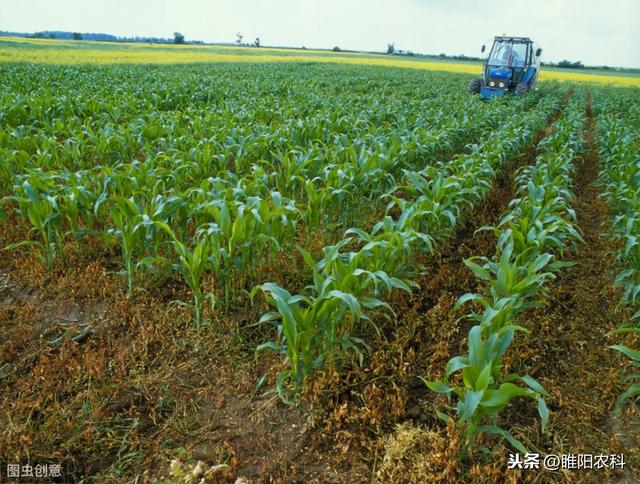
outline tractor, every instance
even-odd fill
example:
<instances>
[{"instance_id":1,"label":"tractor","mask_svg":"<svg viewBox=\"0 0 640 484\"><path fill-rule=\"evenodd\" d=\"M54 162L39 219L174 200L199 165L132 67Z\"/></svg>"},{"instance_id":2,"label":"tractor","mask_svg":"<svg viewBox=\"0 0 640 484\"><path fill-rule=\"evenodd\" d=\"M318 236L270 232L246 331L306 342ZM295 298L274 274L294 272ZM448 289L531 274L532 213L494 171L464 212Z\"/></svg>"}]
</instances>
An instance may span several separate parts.
<instances>
[{"instance_id":1,"label":"tractor","mask_svg":"<svg viewBox=\"0 0 640 484\"><path fill-rule=\"evenodd\" d=\"M491 49L484 63L482 77L471 81L468 88L469 92L482 95L483 100L509 93L518 95L535 90L539 69L542 49L529 38L521 37L496 36ZM481 49L482 54L487 49L484 44Z\"/></svg>"}]
</instances>

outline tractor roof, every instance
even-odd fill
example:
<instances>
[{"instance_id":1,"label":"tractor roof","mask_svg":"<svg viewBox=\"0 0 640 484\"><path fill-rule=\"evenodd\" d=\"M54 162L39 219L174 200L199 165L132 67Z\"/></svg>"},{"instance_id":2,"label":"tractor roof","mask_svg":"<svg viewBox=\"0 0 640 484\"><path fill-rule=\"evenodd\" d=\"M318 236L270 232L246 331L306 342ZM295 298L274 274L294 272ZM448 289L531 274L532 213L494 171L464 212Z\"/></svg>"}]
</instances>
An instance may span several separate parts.
<instances>
[{"instance_id":1,"label":"tractor roof","mask_svg":"<svg viewBox=\"0 0 640 484\"><path fill-rule=\"evenodd\" d=\"M533 42L530 38L526 37L500 36L495 36L494 39L495 40L511 41L521 43L531 43Z\"/></svg>"}]
</instances>

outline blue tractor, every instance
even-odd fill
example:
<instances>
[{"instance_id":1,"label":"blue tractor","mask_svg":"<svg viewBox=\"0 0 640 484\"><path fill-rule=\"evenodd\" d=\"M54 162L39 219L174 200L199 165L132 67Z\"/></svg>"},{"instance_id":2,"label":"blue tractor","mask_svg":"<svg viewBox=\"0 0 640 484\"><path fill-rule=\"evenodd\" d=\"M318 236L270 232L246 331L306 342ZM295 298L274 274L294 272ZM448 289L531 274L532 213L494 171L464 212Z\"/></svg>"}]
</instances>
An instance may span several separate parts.
<instances>
[{"instance_id":1,"label":"blue tractor","mask_svg":"<svg viewBox=\"0 0 640 484\"><path fill-rule=\"evenodd\" d=\"M469 85L469 92L481 95L484 100L509 93L520 94L534 90L539 72L541 49L531 39L524 37L518 37L496 36L488 56L484 64L482 77L471 81ZM486 49L484 44L480 52L484 53Z\"/></svg>"}]
</instances>

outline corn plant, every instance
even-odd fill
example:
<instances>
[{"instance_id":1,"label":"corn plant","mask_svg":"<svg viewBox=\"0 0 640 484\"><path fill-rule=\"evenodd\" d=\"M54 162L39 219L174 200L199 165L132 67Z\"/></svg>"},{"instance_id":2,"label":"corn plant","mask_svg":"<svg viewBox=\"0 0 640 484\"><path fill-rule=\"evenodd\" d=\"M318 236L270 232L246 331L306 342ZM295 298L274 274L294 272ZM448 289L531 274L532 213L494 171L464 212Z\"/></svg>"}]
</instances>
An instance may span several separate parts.
<instances>
[{"instance_id":1,"label":"corn plant","mask_svg":"<svg viewBox=\"0 0 640 484\"><path fill-rule=\"evenodd\" d=\"M124 272L127 282L128 294L132 293L135 279L136 265L134 258L136 255L140 256L144 254L145 242L145 237L143 228L145 221L143 211L132 199L116 196L112 196L109 201L109 213L111 220L115 227L109 230L110 234L116 237L120 245L124 268Z\"/></svg>"},{"instance_id":2,"label":"corn plant","mask_svg":"<svg viewBox=\"0 0 640 484\"><path fill-rule=\"evenodd\" d=\"M492 301L498 301L506 297L510 300L512 309L516 314L522 311L540 306L540 298L546 284L555 277L553 273L567 265L557 261L553 261L553 256L548 253L536 254L532 251L527 251L520 253L514 253L514 245L510 243L503 248L499 248L499 259L495 261L482 257L474 257L467 259L465 263L478 279L489 282L489 293ZM482 266L476 262L485 262Z\"/></svg>"},{"instance_id":3,"label":"corn plant","mask_svg":"<svg viewBox=\"0 0 640 484\"><path fill-rule=\"evenodd\" d=\"M56 196L46 193L47 187L42 180L33 176L14 187L14 195L6 197L6 200L15 202L18 206L17 210L18 214L25 217L31 224L33 229L39 236L39 240L29 240L8 245L5 249L12 249L26 245L36 246L37 250L37 255L47 268L52 267L58 254L62 252L63 232L62 218L60 212L60 208ZM34 182L39 190L34 187Z\"/></svg>"},{"instance_id":4,"label":"corn plant","mask_svg":"<svg viewBox=\"0 0 640 484\"><path fill-rule=\"evenodd\" d=\"M618 273L614 282L623 288L623 303L630 306L634 311L631 321L614 331L613 334L630 335L640 335L640 243L637 235L640 228L640 193L638 182L640 175L640 167L637 162L640 151L640 139L637 128L640 123L637 113L627 103L627 109L621 109L622 104L609 107L604 99L595 107L602 113L598 123L598 141L603 170L599 181L605 188L604 196L614 210L612 237L623 242L616 255ZM633 369L624 379L630 384L618 397L613 411L617 414L621 413L627 400L640 396L640 351L627 345L617 344L608 347L613 350L618 351L629 359Z\"/></svg>"},{"instance_id":5,"label":"corn plant","mask_svg":"<svg viewBox=\"0 0 640 484\"><path fill-rule=\"evenodd\" d=\"M345 236L354 235L358 237L358 242L364 244L361 250L370 260L367 265L370 270L380 270L404 278L414 276L420 267L413 262L416 252L423 251L428 253L433 252L435 241L433 237L418 230L421 218L426 214L415 205L411 205L405 208L396 221L388 215L375 225L370 234L361 229L351 228L345 232Z\"/></svg>"},{"instance_id":6,"label":"corn plant","mask_svg":"<svg viewBox=\"0 0 640 484\"><path fill-rule=\"evenodd\" d=\"M333 289L311 297L300 295L292 295L284 289L273 283L267 283L256 288L267 294L267 299L276 311L265 313L259 320L260 324L269 322L276 325L277 340L258 345L257 351L270 349L285 355L288 368L277 375L276 390L282 401L290 403L303 384L305 379L314 370L323 366L327 360L335 362L344 357L346 352L353 351L359 354L361 349L366 347L364 341L351 335L340 333L340 325L346 317L356 321L366 318L361 304L353 295ZM371 306L373 302L369 301L364 303Z\"/></svg>"},{"instance_id":7,"label":"corn plant","mask_svg":"<svg viewBox=\"0 0 640 484\"><path fill-rule=\"evenodd\" d=\"M616 414L620 414L622 412L625 402L629 399L640 395L640 351L636 349L623 345L611 345L610 348L623 354L629 358L634 368L634 371L626 377L626 381L636 382L630 384L618 397L614 410ZM623 327L619 328L614 332L617 334L633 334L640 335L640 329L639 325L634 327Z\"/></svg>"},{"instance_id":8,"label":"corn plant","mask_svg":"<svg viewBox=\"0 0 640 484\"><path fill-rule=\"evenodd\" d=\"M96 228L96 222L93 210L97 196L92 187L84 184L85 175L78 176L76 173L76 182L71 181L65 181L64 192L60 197L60 212L65 222L69 233L79 239L84 233L93 233Z\"/></svg>"},{"instance_id":9,"label":"corn plant","mask_svg":"<svg viewBox=\"0 0 640 484\"><path fill-rule=\"evenodd\" d=\"M229 307L233 281L231 277L234 272L250 280L255 279L256 262L268 252L267 247L271 246L271 256L284 245L293 241L297 219L297 211L294 205L282 198L278 192L272 192L270 199L255 197L247 197L246 201L222 199L212 199L196 207L196 211L207 216L200 216L200 220L211 220L219 228L221 236L218 247L213 251L213 257L218 259L215 264L222 272L225 288L225 305Z\"/></svg>"},{"instance_id":10,"label":"corn plant","mask_svg":"<svg viewBox=\"0 0 640 484\"><path fill-rule=\"evenodd\" d=\"M482 325L476 325L470 330L468 340L469 351L468 356L452 358L448 363L444 380L432 382L425 380L425 384L433 391L444 394L454 393L458 398L456 408L457 424L465 427L465 446L471 445L480 433L496 434L505 438L517 449L523 453L527 450L512 434L498 425L498 415L514 398L527 397L536 401L541 419L541 429L543 433L548 420L548 410L543 396L549 396L536 380L529 376L519 376L515 374L502 375L501 359L512 341L516 331L526 331L522 328L514 325L505 325L485 338ZM463 387L450 386L448 380L457 371L462 371ZM528 388L515 385L515 381L522 381ZM446 420L450 419L446 415L440 414ZM482 424L488 420L489 424Z\"/></svg>"},{"instance_id":11,"label":"corn plant","mask_svg":"<svg viewBox=\"0 0 640 484\"><path fill-rule=\"evenodd\" d=\"M509 205L510 211L503 217L497 227L484 227L480 230L493 230L498 237L494 258L473 257L464 262L478 279L486 285L484 293L463 295L458 301L458 306L472 300L481 305L481 312L470 311L469 316L479 322L469 331L467 355L454 357L449 361L443 380L424 382L433 391L456 396L456 424L464 429L466 437L464 451L473 446L479 433L492 433L502 436L521 452L526 452L525 446L508 431L498 425L498 414L516 397L526 397L536 400L543 432L548 419L548 410L544 397L549 395L539 383L529 375L521 376L514 373L504 374L502 360L516 333L527 333L526 329L514 323L517 317L525 311L541 305L546 285L567 264L555 259L556 255L562 255L565 245L583 240L573 224L576 216L569 203L572 195L570 189L574 154L584 145L579 140L585 118L578 106L579 99L571 104L566 114L556 125L556 131L539 146L542 152L533 167L523 168L516 178L518 196ZM458 371L462 371L462 384L452 386L448 379ZM451 419L448 415L439 413L445 420ZM513 382L524 383L525 387L517 385Z\"/></svg>"},{"instance_id":12,"label":"corn plant","mask_svg":"<svg viewBox=\"0 0 640 484\"><path fill-rule=\"evenodd\" d=\"M169 235L171 243L178 258L179 263L174 265L181 274L185 282L192 292L194 301L194 323L197 329L201 328L202 320L202 308L204 300L209 299L215 306L215 299L212 293L204 294L201 287L201 283L202 277L206 271L212 268L211 240L210 235L216 231L217 227L213 226L199 229L193 242L193 247L189 247L182 242L178 240L173 230L165 223L157 221L154 224Z\"/></svg>"},{"instance_id":13,"label":"corn plant","mask_svg":"<svg viewBox=\"0 0 640 484\"><path fill-rule=\"evenodd\" d=\"M300 249L308 266L312 269L314 277L314 286L316 291L321 292L328 287L353 294L359 297L377 296L395 289L399 289L410 292L412 283L388 274L383 269L388 253L389 246L382 241L374 241L368 243L358 251L340 251L351 243L353 239L347 237L336 244L323 249L324 256L319 262L314 262L309 254Z\"/></svg>"}]
</instances>

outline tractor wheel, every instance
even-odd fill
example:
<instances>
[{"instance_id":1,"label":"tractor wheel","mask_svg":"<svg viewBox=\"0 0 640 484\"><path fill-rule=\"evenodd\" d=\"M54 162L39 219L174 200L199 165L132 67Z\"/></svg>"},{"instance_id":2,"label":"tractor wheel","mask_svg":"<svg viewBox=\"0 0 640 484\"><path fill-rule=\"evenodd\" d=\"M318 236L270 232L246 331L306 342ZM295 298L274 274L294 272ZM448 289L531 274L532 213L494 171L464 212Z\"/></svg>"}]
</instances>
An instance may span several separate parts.
<instances>
[{"instance_id":1,"label":"tractor wheel","mask_svg":"<svg viewBox=\"0 0 640 484\"><path fill-rule=\"evenodd\" d=\"M529 91L529 86L525 83L521 83L518 83L514 91L516 95L520 95L525 93Z\"/></svg>"},{"instance_id":2,"label":"tractor wheel","mask_svg":"<svg viewBox=\"0 0 640 484\"><path fill-rule=\"evenodd\" d=\"M481 90L481 79L474 79L469 83L468 87L468 91L471 93L475 94L479 94Z\"/></svg>"}]
</instances>

